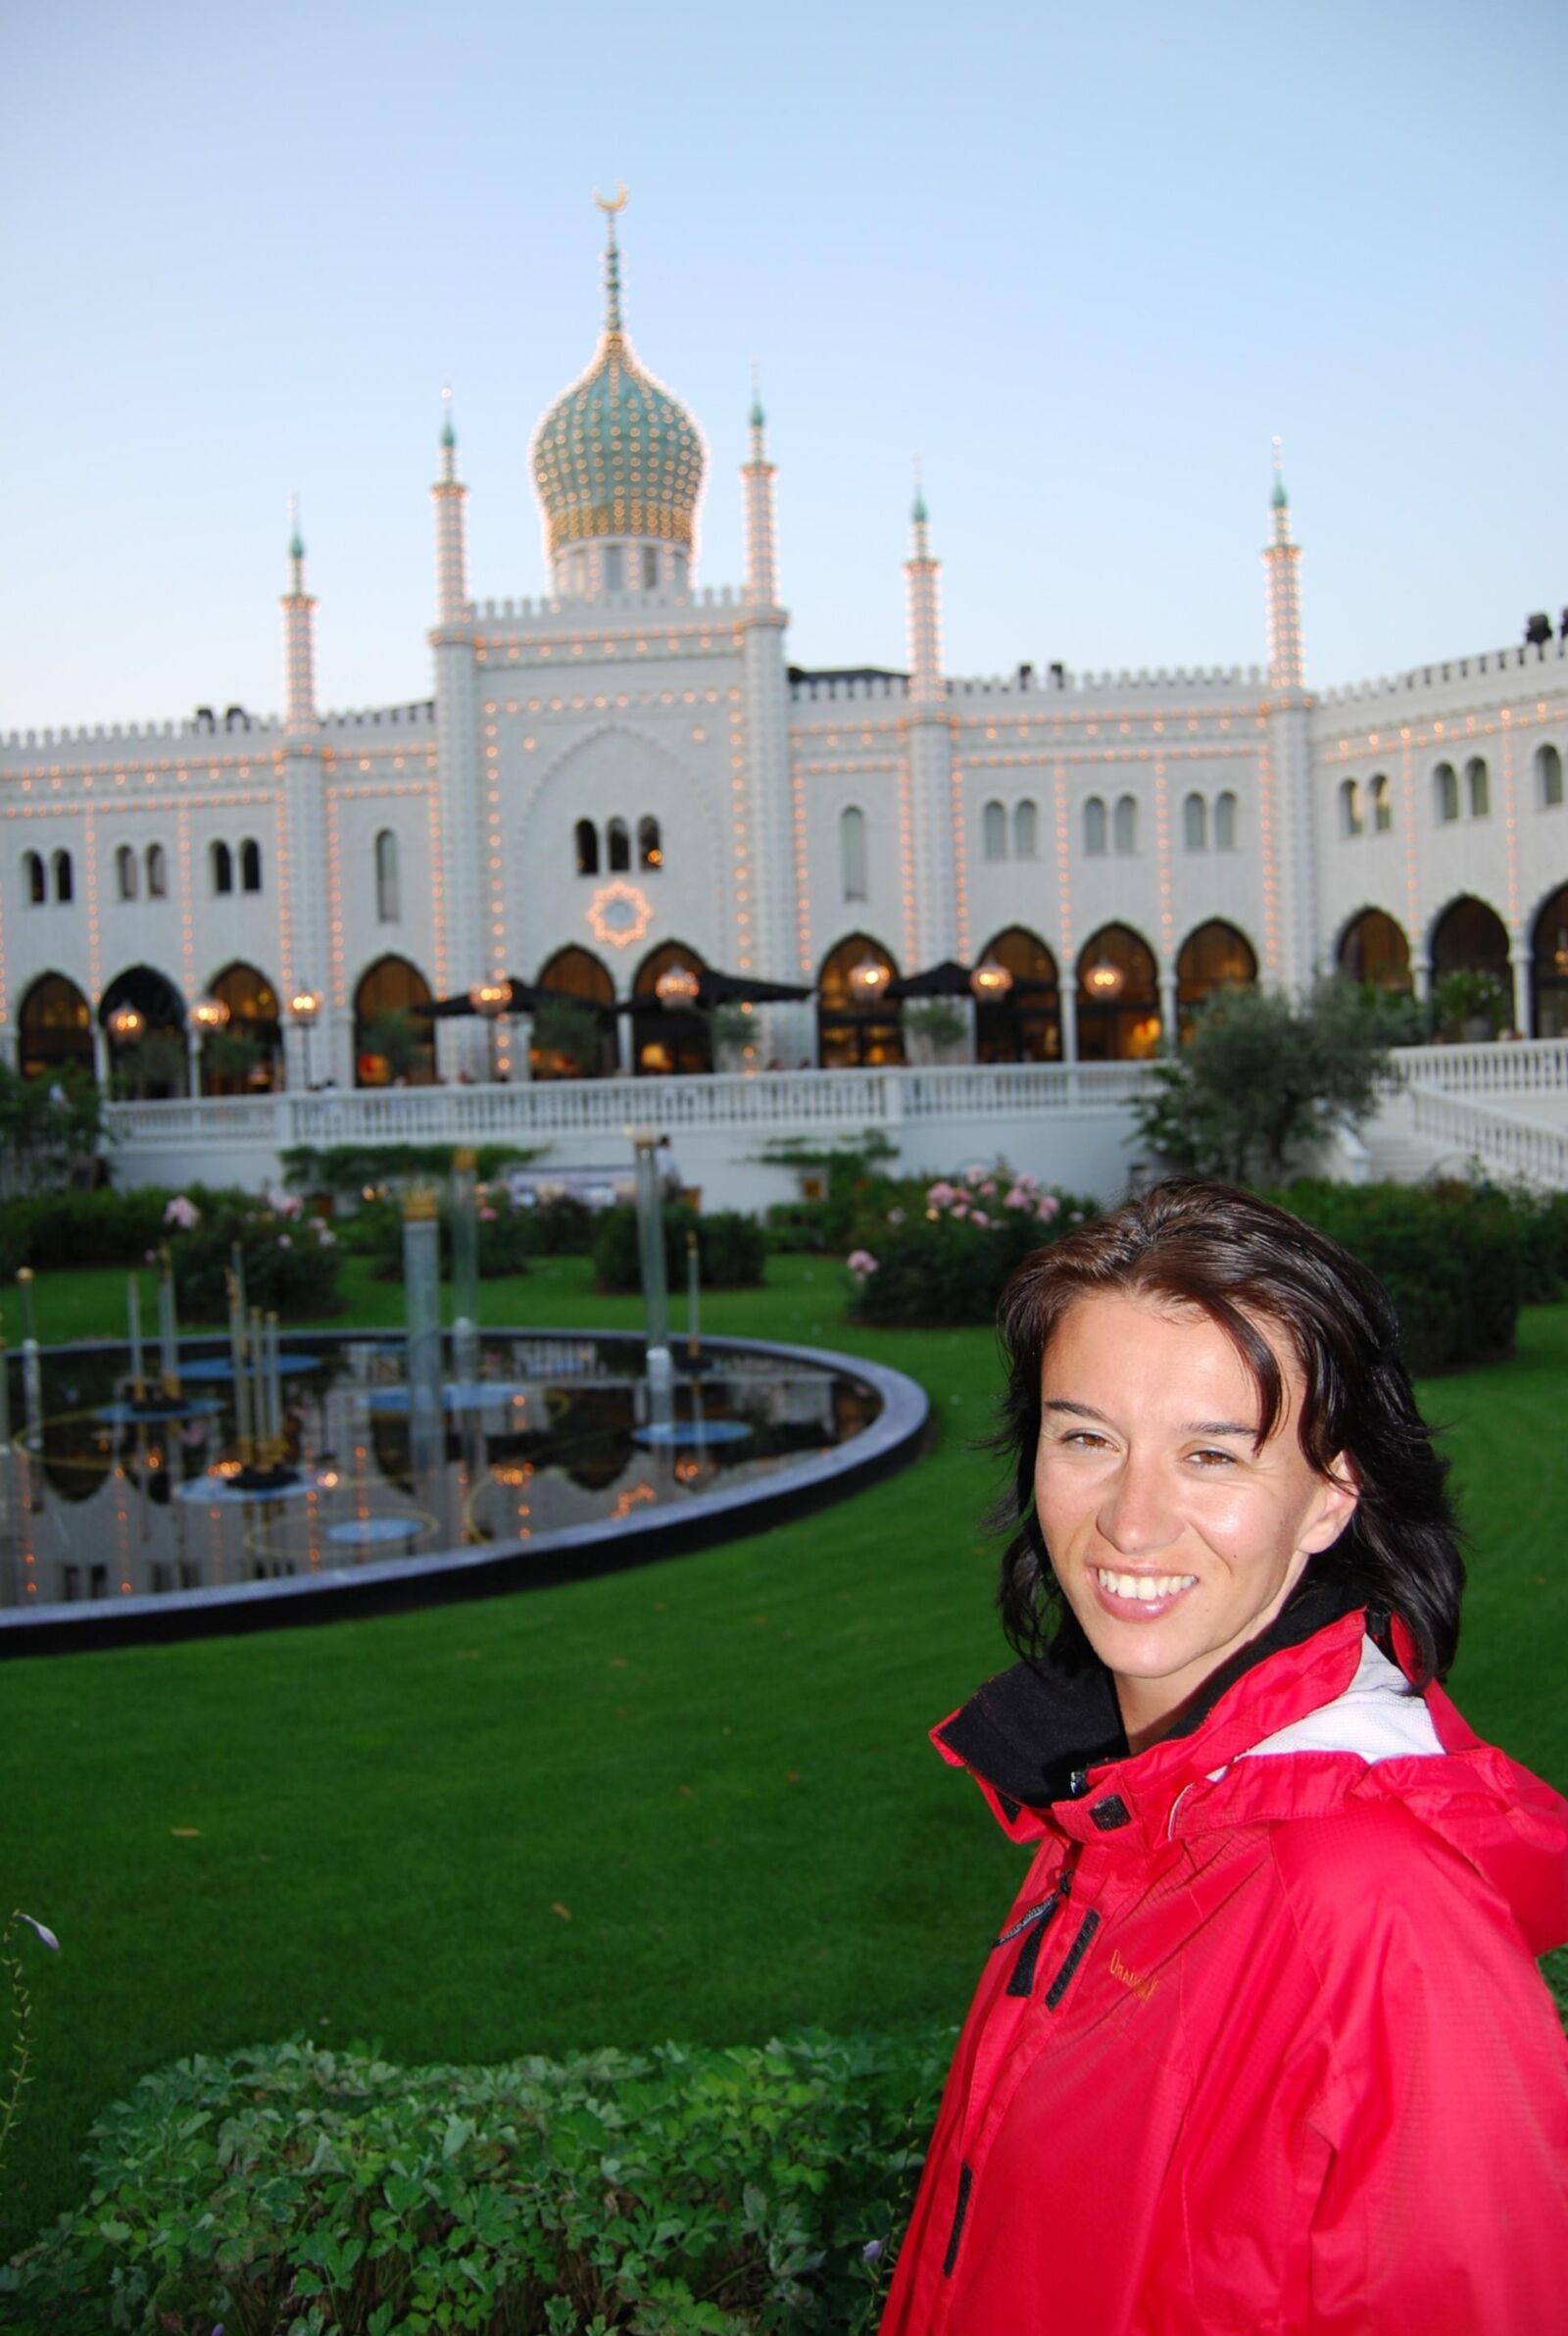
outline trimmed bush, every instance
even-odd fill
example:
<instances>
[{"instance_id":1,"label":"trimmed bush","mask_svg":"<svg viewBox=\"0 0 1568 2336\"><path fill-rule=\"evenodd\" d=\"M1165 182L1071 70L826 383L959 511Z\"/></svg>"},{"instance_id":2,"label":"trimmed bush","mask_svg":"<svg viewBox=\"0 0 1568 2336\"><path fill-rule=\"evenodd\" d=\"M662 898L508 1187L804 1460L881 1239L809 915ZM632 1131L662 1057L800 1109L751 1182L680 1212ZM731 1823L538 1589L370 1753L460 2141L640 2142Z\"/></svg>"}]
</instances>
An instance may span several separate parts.
<instances>
[{"instance_id":1,"label":"trimmed bush","mask_svg":"<svg viewBox=\"0 0 1568 2336\"><path fill-rule=\"evenodd\" d=\"M171 1196L164 1188L148 1187L122 1193L112 1189L55 1191L0 1203L0 1274L10 1278L24 1265L40 1271L79 1266L138 1265L165 1236L164 1215Z\"/></svg>"},{"instance_id":2,"label":"trimmed bush","mask_svg":"<svg viewBox=\"0 0 1568 2336\"><path fill-rule=\"evenodd\" d=\"M761 1223L754 1218L733 1211L702 1215L683 1204L669 1204L662 1211L666 1275L671 1292L680 1292L687 1284L687 1233L694 1230L698 1236L700 1284L705 1287L759 1287L763 1282L766 1241ZM592 1254L597 1287L610 1292L635 1291L641 1287L636 1210L624 1204L602 1212L598 1218Z\"/></svg>"},{"instance_id":3,"label":"trimmed bush","mask_svg":"<svg viewBox=\"0 0 1568 2336\"><path fill-rule=\"evenodd\" d=\"M1343 1243L1383 1280L1399 1317L1401 1353L1412 1374L1428 1374L1510 1353L1529 1275L1530 1226L1552 1222L1501 1189L1453 1182L1416 1186L1387 1183L1356 1186L1302 1179L1276 1195L1286 1207ZM1538 1258L1549 1235L1535 1244Z\"/></svg>"},{"instance_id":4,"label":"trimmed bush","mask_svg":"<svg viewBox=\"0 0 1568 2336\"><path fill-rule=\"evenodd\" d=\"M540 2330L542 2336L603 2336L627 2327L649 2336L783 2336L873 2326L896 2233L906 2219L954 2034L950 2028L904 2039L805 2034L734 2050L664 2045L645 2054L605 2051L562 2063L533 2058L494 2068L396 2067L366 2049L332 2053L303 2042L182 2062L148 2077L95 2124L88 2201L0 2276L11 2292L6 2325L63 2336L100 2336L106 2325L209 2336L215 2325L302 2336L423 2336L426 2331Z\"/></svg>"},{"instance_id":5,"label":"trimmed bush","mask_svg":"<svg viewBox=\"0 0 1568 2336\"><path fill-rule=\"evenodd\" d=\"M518 1212L528 1226L530 1254L592 1256L598 1213L575 1195L563 1192Z\"/></svg>"},{"instance_id":6,"label":"trimmed bush","mask_svg":"<svg viewBox=\"0 0 1568 2336\"><path fill-rule=\"evenodd\" d=\"M856 1219L859 1238L847 1261L856 1284L849 1311L854 1320L880 1326L951 1326L991 1322L1005 1281L1024 1257L1099 1213L1094 1200L1044 1187L998 1162L993 1168L971 1168L956 1180L941 1179L902 1188L904 1200Z\"/></svg>"},{"instance_id":7,"label":"trimmed bush","mask_svg":"<svg viewBox=\"0 0 1568 2336\"><path fill-rule=\"evenodd\" d=\"M289 1319L313 1319L341 1311L344 1302L339 1287L339 1252L334 1231L319 1219L305 1215L299 1202L281 1194L262 1197L193 1192L187 1197L196 1220L183 1227L166 1229L173 1267L177 1310L182 1322L223 1324L228 1311L226 1279L235 1243L241 1248L248 1305Z\"/></svg>"}]
</instances>

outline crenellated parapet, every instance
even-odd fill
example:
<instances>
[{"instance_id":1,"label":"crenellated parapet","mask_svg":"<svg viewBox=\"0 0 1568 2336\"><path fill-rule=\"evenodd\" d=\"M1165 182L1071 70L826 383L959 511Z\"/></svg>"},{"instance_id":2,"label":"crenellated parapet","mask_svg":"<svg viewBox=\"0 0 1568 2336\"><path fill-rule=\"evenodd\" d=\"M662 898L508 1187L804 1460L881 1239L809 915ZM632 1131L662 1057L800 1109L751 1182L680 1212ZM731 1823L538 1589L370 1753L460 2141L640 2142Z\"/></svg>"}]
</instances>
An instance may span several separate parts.
<instances>
[{"instance_id":1,"label":"crenellated parapet","mask_svg":"<svg viewBox=\"0 0 1568 2336\"><path fill-rule=\"evenodd\" d=\"M1539 668L1551 669L1539 679L1554 688L1562 686L1563 668L1568 667L1568 640L1562 639L1536 644L1524 644L1432 664L1390 676L1356 682L1317 692L1319 705L1330 707L1405 694L1451 691L1456 685L1486 683L1489 694L1531 688Z\"/></svg>"},{"instance_id":2,"label":"crenellated parapet","mask_svg":"<svg viewBox=\"0 0 1568 2336\"><path fill-rule=\"evenodd\" d=\"M901 702L906 701L908 694L908 676L900 672L874 676L803 676L789 680L791 702L800 705L825 705Z\"/></svg>"},{"instance_id":3,"label":"crenellated parapet","mask_svg":"<svg viewBox=\"0 0 1568 2336\"><path fill-rule=\"evenodd\" d=\"M0 734L0 749L36 749L42 747L91 747L94 761L105 759L122 747L144 749L152 745L216 739L235 734L281 732L281 717L254 715L238 707L230 707L221 718L212 709L198 709L192 717L179 721L113 725L28 728Z\"/></svg>"}]
</instances>

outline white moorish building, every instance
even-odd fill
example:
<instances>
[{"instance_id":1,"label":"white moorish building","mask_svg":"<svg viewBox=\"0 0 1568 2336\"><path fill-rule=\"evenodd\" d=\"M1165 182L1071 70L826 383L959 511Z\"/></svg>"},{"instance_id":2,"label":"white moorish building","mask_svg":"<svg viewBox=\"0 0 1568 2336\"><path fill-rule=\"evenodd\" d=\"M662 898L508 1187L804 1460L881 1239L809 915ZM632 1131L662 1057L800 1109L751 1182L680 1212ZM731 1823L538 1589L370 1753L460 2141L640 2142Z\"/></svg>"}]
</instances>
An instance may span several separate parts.
<instances>
[{"instance_id":1,"label":"white moorish building","mask_svg":"<svg viewBox=\"0 0 1568 2336\"><path fill-rule=\"evenodd\" d=\"M215 707L183 721L0 738L0 1044L27 1071L74 1060L157 1097L710 1071L711 1024L659 1005L653 984L672 967L810 987L812 1000L757 1007L735 1060L749 1069L872 1067L904 1060L900 1019L865 968L903 978L947 962L1004 966L1013 982L1000 1002L963 1005L971 1062L1087 1064L1149 1056L1215 982L1255 978L1298 990L1326 967L1419 993L1457 965L1494 970L1525 1037L1568 1032L1568 667L1562 642L1486 652L1327 693L1306 685L1298 547L1277 468L1264 570L1268 663L1259 669L1085 673L1054 666L985 679L946 671L933 526L917 497L907 560L907 671L801 671L791 665L762 410L754 407L744 469L745 577L715 589L692 572L706 454L701 429L636 357L623 323L613 215L610 221L604 329L589 367L539 422L532 451L552 572L548 599L473 598L466 556L466 496L449 414L434 487L433 696L339 714L318 705L315 605L297 531L283 599L285 707L279 717ZM410 1008L515 979L611 1012L421 1020Z\"/></svg>"}]
</instances>

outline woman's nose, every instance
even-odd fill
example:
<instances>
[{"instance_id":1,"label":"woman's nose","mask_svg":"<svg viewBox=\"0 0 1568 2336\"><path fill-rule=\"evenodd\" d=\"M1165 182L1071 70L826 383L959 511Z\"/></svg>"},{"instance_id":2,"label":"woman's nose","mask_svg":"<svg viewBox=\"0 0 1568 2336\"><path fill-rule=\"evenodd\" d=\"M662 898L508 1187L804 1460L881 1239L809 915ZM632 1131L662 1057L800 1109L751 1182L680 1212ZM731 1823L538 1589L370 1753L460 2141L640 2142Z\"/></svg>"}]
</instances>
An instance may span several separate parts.
<instances>
[{"instance_id":1,"label":"woman's nose","mask_svg":"<svg viewBox=\"0 0 1568 2336\"><path fill-rule=\"evenodd\" d=\"M1153 1552L1167 1545L1180 1529L1168 1487L1157 1465L1127 1454L1118 1468L1098 1513L1097 1523L1102 1538L1124 1556L1134 1557L1143 1552Z\"/></svg>"}]
</instances>

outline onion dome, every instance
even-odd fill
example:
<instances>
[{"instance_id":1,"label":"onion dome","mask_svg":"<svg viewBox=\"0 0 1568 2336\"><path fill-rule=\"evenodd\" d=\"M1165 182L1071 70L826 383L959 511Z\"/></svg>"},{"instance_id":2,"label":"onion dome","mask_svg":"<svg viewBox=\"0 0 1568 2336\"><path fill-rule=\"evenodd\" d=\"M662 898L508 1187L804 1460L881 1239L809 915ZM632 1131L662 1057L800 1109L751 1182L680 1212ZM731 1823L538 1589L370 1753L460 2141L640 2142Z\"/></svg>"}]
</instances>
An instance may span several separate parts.
<instances>
[{"instance_id":1,"label":"onion dome","mask_svg":"<svg viewBox=\"0 0 1568 2336\"><path fill-rule=\"evenodd\" d=\"M534 434L532 462L552 557L568 544L618 537L665 540L691 551L705 464L701 432L682 405L639 364L622 327L614 216L626 199L623 192L608 204L599 198L608 218L605 325L591 366L546 412Z\"/></svg>"}]
</instances>

